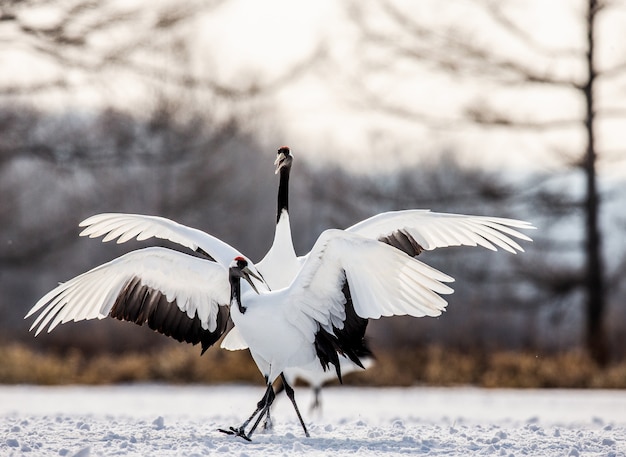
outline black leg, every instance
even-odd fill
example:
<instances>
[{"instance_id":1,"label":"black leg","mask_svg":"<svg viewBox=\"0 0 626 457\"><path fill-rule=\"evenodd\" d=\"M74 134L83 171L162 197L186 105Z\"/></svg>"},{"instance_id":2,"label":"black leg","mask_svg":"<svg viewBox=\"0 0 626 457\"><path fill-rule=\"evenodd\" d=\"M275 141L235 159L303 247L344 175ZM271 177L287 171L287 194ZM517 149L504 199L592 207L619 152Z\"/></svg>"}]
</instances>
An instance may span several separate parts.
<instances>
[{"instance_id":1,"label":"black leg","mask_svg":"<svg viewBox=\"0 0 626 457\"><path fill-rule=\"evenodd\" d=\"M311 406L311 411L320 410L321 410L321 403L320 398L321 390L321 386L317 386L313 387L314 398L313 402Z\"/></svg>"},{"instance_id":2,"label":"black leg","mask_svg":"<svg viewBox=\"0 0 626 457\"><path fill-rule=\"evenodd\" d=\"M266 415L266 419L263 425L263 429L265 430L269 430L273 429L273 423L271 417L271 408L269 408ZM282 381L278 383L274 383L274 396L277 398L282 391L284 391L284 386L282 382Z\"/></svg>"},{"instance_id":3,"label":"black leg","mask_svg":"<svg viewBox=\"0 0 626 457\"><path fill-rule=\"evenodd\" d=\"M269 385L265 392L263 397L257 404L257 408L253 414L242 424L241 428L245 428L253 419L260 412L262 417L261 411L266 407L269 398L275 396L271 385Z\"/></svg>"},{"instance_id":4,"label":"black leg","mask_svg":"<svg viewBox=\"0 0 626 457\"><path fill-rule=\"evenodd\" d=\"M293 388L288 384L286 378L285 380L284 374L281 373L281 378L284 385L285 391L288 397L291 401L293 405L299 420L304 431L306 437L310 437L310 436L306 427L303 420L298 407L295 400L295 394Z\"/></svg>"},{"instance_id":5,"label":"black leg","mask_svg":"<svg viewBox=\"0 0 626 457\"><path fill-rule=\"evenodd\" d=\"M268 408L265 421L264 420L263 426L263 430L268 431L272 430L273 428L273 420L272 422L270 411L272 411Z\"/></svg>"},{"instance_id":6,"label":"black leg","mask_svg":"<svg viewBox=\"0 0 626 457\"><path fill-rule=\"evenodd\" d=\"M257 407L250 417L238 428L230 427L228 430L219 428L219 431L226 434L239 436L249 441L250 441L250 436L258 424L260 420L266 412L268 401L273 401L274 395L273 389L271 384L269 384L261 400L257 403ZM247 434L245 433L245 429L249 424L257 415L259 413L259 417L252 430Z\"/></svg>"},{"instance_id":7,"label":"black leg","mask_svg":"<svg viewBox=\"0 0 626 457\"><path fill-rule=\"evenodd\" d=\"M271 417L271 406L267 408L266 416L265 420L263 424L263 430L267 431L273 429L273 423ZM276 395L274 392L274 397L275 399ZM273 399L272 402L273 404Z\"/></svg>"},{"instance_id":8,"label":"black leg","mask_svg":"<svg viewBox=\"0 0 626 457\"><path fill-rule=\"evenodd\" d=\"M270 408L275 398L274 391L270 383L269 387L267 399L264 409L260 413L257 419L254 424L248 432L247 437L250 438L258 426L260 422L264 416L269 417Z\"/></svg>"}]
</instances>

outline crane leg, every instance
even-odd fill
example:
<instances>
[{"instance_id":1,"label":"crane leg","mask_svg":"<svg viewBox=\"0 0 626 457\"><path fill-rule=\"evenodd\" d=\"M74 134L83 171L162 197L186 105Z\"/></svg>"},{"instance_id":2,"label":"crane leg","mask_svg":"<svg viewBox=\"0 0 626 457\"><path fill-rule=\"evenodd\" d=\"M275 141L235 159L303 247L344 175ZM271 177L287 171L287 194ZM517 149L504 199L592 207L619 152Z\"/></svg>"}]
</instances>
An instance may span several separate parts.
<instances>
[{"instance_id":1,"label":"crane leg","mask_svg":"<svg viewBox=\"0 0 626 457\"><path fill-rule=\"evenodd\" d=\"M304 431L306 437L310 437L301 415L299 409L295 400L295 394L293 388L290 386L285 378L284 374L281 373L281 378L284 385L285 391L288 397L291 401L293 405L301 425Z\"/></svg>"},{"instance_id":2,"label":"crane leg","mask_svg":"<svg viewBox=\"0 0 626 457\"><path fill-rule=\"evenodd\" d=\"M250 441L250 437L256 427L264 415L268 414L268 402L270 405L274 398L274 391L270 382L261 400L257 404L255 411L251 415L240 427L229 427L229 429L218 429L220 432L231 435L235 435ZM246 435L245 429L249 424L258 414L258 418L252 429Z\"/></svg>"},{"instance_id":3,"label":"crane leg","mask_svg":"<svg viewBox=\"0 0 626 457\"><path fill-rule=\"evenodd\" d=\"M320 399L321 393L321 386L315 386L314 388L313 386L314 399L310 409L311 411L312 412L318 410L322 411L321 410L321 403Z\"/></svg>"},{"instance_id":4,"label":"crane leg","mask_svg":"<svg viewBox=\"0 0 626 457\"><path fill-rule=\"evenodd\" d=\"M246 437L250 438L258 426L263 417L265 416L267 421L270 417L270 408L275 398L274 390L271 384L269 384L269 390L267 391L269 395L267 396L266 403L264 407L261 411L257 419L254 424L249 431Z\"/></svg>"}]
</instances>

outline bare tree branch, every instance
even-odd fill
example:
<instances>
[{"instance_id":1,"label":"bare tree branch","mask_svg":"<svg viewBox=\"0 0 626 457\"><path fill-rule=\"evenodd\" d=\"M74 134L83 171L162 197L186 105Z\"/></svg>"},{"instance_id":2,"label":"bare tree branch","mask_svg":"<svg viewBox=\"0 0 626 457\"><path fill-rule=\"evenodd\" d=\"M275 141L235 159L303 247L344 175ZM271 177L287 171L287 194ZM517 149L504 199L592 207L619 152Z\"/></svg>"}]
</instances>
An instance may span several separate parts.
<instances>
[{"instance_id":1,"label":"bare tree branch","mask_svg":"<svg viewBox=\"0 0 626 457\"><path fill-rule=\"evenodd\" d=\"M156 16L147 26L135 27L135 32L122 40L106 46L92 44L91 37L100 33L106 33L122 24L133 27L133 21L138 21L141 12L111 10L104 4L91 0L82 0L67 9L59 21L52 25L33 26L20 19L20 10L16 9L15 20L19 25L24 38L23 44L37 54L48 57L63 67L75 69L95 78L105 70L112 69L128 72L137 76L187 89L207 91L220 98L244 99L273 92L297 78L327 54L325 48L320 46L299 62L286 68L284 73L267 81L253 81L244 86L240 83L225 83L213 78L209 74L195 75L189 72L188 65L172 65L164 60L164 48L171 45L170 33L184 25L199 14L222 4L226 0L218 0L169 5L156 10ZM9 86L0 87L0 95L21 95L71 87L69 81L64 76L53 80L23 86L16 83ZM172 50L172 59L180 60L185 50ZM178 46L189 46L181 41Z\"/></svg>"},{"instance_id":2,"label":"bare tree branch","mask_svg":"<svg viewBox=\"0 0 626 457\"><path fill-rule=\"evenodd\" d=\"M40 83L25 85L20 84L18 85L10 85L0 86L0 96L13 96L32 95L43 92L59 89L68 89L70 86L66 79L56 79L51 81Z\"/></svg>"},{"instance_id":3,"label":"bare tree branch","mask_svg":"<svg viewBox=\"0 0 626 457\"><path fill-rule=\"evenodd\" d=\"M484 107L471 107L465 110L465 114L469 121L484 127L528 130L541 131L565 128L580 125L581 120L576 118L564 119L538 120L534 120L518 118Z\"/></svg>"},{"instance_id":4,"label":"bare tree branch","mask_svg":"<svg viewBox=\"0 0 626 457\"><path fill-rule=\"evenodd\" d=\"M414 21L411 16L400 10L389 1L385 0L378 3L392 21L403 37L410 37L410 44L398 39L395 33L378 32L369 27L361 12L353 16L369 41L385 48L399 56L421 64L425 61L436 65L444 71L459 72L466 75L495 78L505 84L526 84L530 83L544 85L567 86L580 90L581 86L577 81L554 77L548 72L540 72L516 60L495 54L492 50L479 46L453 32L439 33ZM501 7L488 2L489 10L492 14L494 21L498 21L502 27L509 21L501 11ZM558 54L580 55L580 51L573 50L551 51L546 50L542 53L554 56L554 51ZM523 41L533 49L540 46L529 36ZM523 33L519 26L508 31L512 33ZM442 54L441 49L447 49Z\"/></svg>"},{"instance_id":5,"label":"bare tree branch","mask_svg":"<svg viewBox=\"0 0 626 457\"><path fill-rule=\"evenodd\" d=\"M173 69L166 69L149 62L137 62L131 59L121 58L111 56L108 60L136 74L159 81L168 83L188 89L208 90L219 96L234 99L247 99L262 94L267 95L280 89L286 84L292 82L311 68L313 64L318 62L324 58L327 52L324 47L320 46L309 55L286 69L284 73L269 81L263 82L255 82L243 87L239 85L226 85L206 77L199 77L191 75L185 71L177 71Z\"/></svg>"}]
</instances>

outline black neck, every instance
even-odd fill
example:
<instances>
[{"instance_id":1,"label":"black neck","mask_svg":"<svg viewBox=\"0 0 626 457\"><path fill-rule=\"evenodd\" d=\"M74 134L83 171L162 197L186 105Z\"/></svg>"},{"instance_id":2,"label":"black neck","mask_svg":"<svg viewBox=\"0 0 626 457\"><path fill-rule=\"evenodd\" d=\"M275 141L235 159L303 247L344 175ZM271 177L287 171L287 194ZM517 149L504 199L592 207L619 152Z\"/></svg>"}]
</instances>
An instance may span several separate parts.
<instances>
[{"instance_id":1,"label":"black neck","mask_svg":"<svg viewBox=\"0 0 626 457\"><path fill-rule=\"evenodd\" d=\"M245 313L246 309L241 302L241 290L240 277L231 273L230 276L230 281L231 291L230 300L231 306L234 300L235 301L241 314Z\"/></svg>"},{"instance_id":2,"label":"black neck","mask_svg":"<svg viewBox=\"0 0 626 457\"><path fill-rule=\"evenodd\" d=\"M280 178L278 194L277 218L276 220L277 224L280 219L281 214L283 210L288 211L288 202L289 186L290 166L285 166L280 169Z\"/></svg>"}]
</instances>

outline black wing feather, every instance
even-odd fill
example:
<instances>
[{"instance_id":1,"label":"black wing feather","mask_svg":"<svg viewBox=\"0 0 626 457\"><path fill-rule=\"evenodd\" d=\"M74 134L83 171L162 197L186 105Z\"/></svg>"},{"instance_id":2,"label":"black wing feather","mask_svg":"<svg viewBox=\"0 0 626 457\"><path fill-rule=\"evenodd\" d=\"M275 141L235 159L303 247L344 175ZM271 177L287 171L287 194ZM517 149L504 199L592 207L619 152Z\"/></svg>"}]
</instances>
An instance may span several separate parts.
<instances>
[{"instance_id":1,"label":"black wing feather","mask_svg":"<svg viewBox=\"0 0 626 457\"><path fill-rule=\"evenodd\" d=\"M344 321L344 325L342 329L333 326L333 335L320 327L315 336L315 344L316 353L325 371L331 363L335 366L336 372L340 382L342 382L342 376L338 354L344 355L357 365L364 369L360 357L373 357L373 353L368 346L365 336L368 320L357 315L353 303L347 279L342 289L346 301L345 305L346 317Z\"/></svg>"},{"instance_id":2,"label":"black wing feather","mask_svg":"<svg viewBox=\"0 0 626 457\"><path fill-rule=\"evenodd\" d=\"M378 241L388 244L404 252L412 257L419 255L424 249L414 238L404 231L400 229L395 231L388 235L379 237Z\"/></svg>"},{"instance_id":3,"label":"black wing feather","mask_svg":"<svg viewBox=\"0 0 626 457\"><path fill-rule=\"evenodd\" d=\"M229 308L221 305L217 317L217 328L212 332L203 328L197 315L191 318L177 306L176 300L169 302L164 294L157 290L141 284L141 278L135 277L128 281L119 294L109 314L112 317L124 321L129 321L141 326L147 323L150 328L158 332L175 339L180 342L186 342L194 345L201 343L203 353L221 337L225 331L230 317Z\"/></svg>"}]
</instances>

